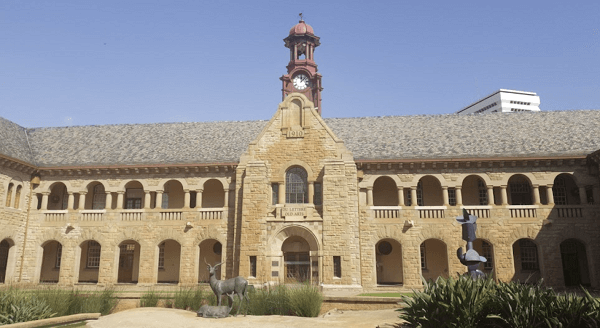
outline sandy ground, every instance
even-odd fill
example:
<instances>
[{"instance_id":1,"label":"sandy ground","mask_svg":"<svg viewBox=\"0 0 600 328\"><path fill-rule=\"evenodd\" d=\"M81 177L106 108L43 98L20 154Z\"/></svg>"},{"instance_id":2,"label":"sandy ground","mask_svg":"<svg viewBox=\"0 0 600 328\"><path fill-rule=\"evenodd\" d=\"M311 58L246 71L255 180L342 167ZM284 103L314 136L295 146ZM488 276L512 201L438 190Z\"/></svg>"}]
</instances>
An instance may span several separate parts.
<instances>
[{"instance_id":1,"label":"sandy ground","mask_svg":"<svg viewBox=\"0 0 600 328\"><path fill-rule=\"evenodd\" d=\"M89 321L86 326L92 328L106 328L129 327L133 328L196 327L257 327L264 328L299 327L308 327L312 328L321 327L355 327L359 328L366 327L372 328L377 327L386 328L399 327L401 321L398 317L398 312L392 309L367 311L347 311L333 310L322 316L315 318L306 318L287 316L240 316L217 319L197 317L196 313L177 309L157 308L137 308L101 317L97 320Z\"/></svg>"}]
</instances>

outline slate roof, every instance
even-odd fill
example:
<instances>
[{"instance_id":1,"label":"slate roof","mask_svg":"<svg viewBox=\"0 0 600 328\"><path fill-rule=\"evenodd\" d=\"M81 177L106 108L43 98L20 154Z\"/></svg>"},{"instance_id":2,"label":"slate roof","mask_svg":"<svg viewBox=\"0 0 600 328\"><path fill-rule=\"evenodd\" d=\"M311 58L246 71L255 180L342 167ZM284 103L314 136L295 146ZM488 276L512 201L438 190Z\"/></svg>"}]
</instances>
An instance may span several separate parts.
<instances>
[{"instance_id":1,"label":"slate roof","mask_svg":"<svg viewBox=\"0 0 600 328\"><path fill-rule=\"evenodd\" d=\"M600 149L600 110L579 110L526 113L503 113L460 115L453 114L437 115L371 117L347 118L329 118L324 121L353 153L356 160L385 160L412 159L419 160L473 158L543 157L558 156L584 156ZM215 163L237 163L242 154L269 121L218 122L88 126L25 129L7 120L0 119L0 153L35 164L40 167Z\"/></svg>"}]
</instances>

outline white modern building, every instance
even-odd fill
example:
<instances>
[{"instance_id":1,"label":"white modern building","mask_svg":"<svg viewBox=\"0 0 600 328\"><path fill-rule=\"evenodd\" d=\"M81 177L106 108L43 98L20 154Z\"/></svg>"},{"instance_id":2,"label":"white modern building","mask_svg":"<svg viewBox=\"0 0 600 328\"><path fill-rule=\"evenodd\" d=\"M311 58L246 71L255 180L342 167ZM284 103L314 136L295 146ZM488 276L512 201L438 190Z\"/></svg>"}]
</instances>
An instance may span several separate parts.
<instances>
[{"instance_id":1,"label":"white modern building","mask_svg":"<svg viewBox=\"0 0 600 328\"><path fill-rule=\"evenodd\" d=\"M526 111L535 112L539 111L540 98L536 93L531 92L503 89L501 89L493 93L456 112L458 114L486 113L501 112L519 112Z\"/></svg>"}]
</instances>

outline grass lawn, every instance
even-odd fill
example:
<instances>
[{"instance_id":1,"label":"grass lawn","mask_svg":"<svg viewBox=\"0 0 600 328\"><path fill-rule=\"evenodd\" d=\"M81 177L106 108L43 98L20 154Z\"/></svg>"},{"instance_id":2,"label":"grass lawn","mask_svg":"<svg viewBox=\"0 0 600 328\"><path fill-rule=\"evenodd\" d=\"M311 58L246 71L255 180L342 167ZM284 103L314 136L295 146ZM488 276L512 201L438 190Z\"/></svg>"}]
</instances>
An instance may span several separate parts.
<instances>
[{"instance_id":1,"label":"grass lawn","mask_svg":"<svg viewBox=\"0 0 600 328\"><path fill-rule=\"evenodd\" d=\"M380 293L364 293L357 295L360 296L379 297L396 297L407 296L411 296L414 294L412 293L406 293L388 292L384 292Z\"/></svg>"}]
</instances>

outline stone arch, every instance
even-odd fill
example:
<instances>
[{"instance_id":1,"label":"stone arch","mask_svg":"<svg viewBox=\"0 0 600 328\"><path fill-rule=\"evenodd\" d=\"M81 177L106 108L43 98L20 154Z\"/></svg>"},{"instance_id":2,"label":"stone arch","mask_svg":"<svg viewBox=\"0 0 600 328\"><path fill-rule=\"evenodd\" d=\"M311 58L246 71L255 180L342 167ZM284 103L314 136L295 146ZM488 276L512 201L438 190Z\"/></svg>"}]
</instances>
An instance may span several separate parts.
<instances>
[{"instance_id":1,"label":"stone arch","mask_svg":"<svg viewBox=\"0 0 600 328\"><path fill-rule=\"evenodd\" d=\"M488 197L487 188L492 184L487 183L481 175L477 174L471 174L464 177L461 181L460 186L461 186L463 205L488 205L489 202ZM479 181L483 183L483 192L485 196L485 203L481 204L482 198L480 194L481 193L480 188Z\"/></svg>"},{"instance_id":2,"label":"stone arch","mask_svg":"<svg viewBox=\"0 0 600 328\"><path fill-rule=\"evenodd\" d=\"M38 272L39 282L44 283L59 283L61 267L63 266L63 249L66 245L55 239L45 240L40 246L41 250L41 256L38 262L40 266L36 266L36 271Z\"/></svg>"},{"instance_id":3,"label":"stone arch","mask_svg":"<svg viewBox=\"0 0 600 328\"><path fill-rule=\"evenodd\" d=\"M273 175L271 181L274 182L285 182L285 177L286 173L290 168L295 167L302 167L307 173L307 181L316 181L317 177L309 164L303 161L298 159L293 160L289 161L281 166L277 173Z\"/></svg>"},{"instance_id":4,"label":"stone arch","mask_svg":"<svg viewBox=\"0 0 600 328\"><path fill-rule=\"evenodd\" d=\"M88 238L79 238L83 239L76 247L75 257L76 261L74 271L74 281L81 283L98 283L99 275L101 252L103 251L103 247L99 240L100 239Z\"/></svg>"},{"instance_id":5,"label":"stone arch","mask_svg":"<svg viewBox=\"0 0 600 328\"><path fill-rule=\"evenodd\" d=\"M96 229L81 229L81 233L77 239L77 242L80 244L85 241L88 240L93 240L97 242L103 246L104 243L106 243L103 237L103 234Z\"/></svg>"},{"instance_id":6,"label":"stone arch","mask_svg":"<svg viewBox=\"0 0 600 328\"><path fill-rule=\"evenodd\" d=\"M111 244L112 247L117 247L125 241L131 240L141 244L141 240L142 241L146 239L142 238L141 233L137 231L139 229L122 229L124 230L120 231L116 238L114 238Z\"/></svg>"},{"instance_id":7,"label":"stone arch","mask_svg":"<svg viewBox=\"0 0 600 328\"><path fill-rule=\"evenodd\" d=\"M377 241L373 246L375 249L375 265L376 281L378 285L398 285L403 283L403 278L404 274L403 269L403 248L401 243L394 238L384 238Z\"/></svg>"},{"instance_id":8,"label":"stone arch","mask_svg":"<svg viewBox=\"0 0 600 328\"><path fill-rule=\"evenodd\" d=\"M155 268L157 271L157 283L179 283L180 279L181 265L181 257L182 243L174 239L169 238L161 241L156 245L157 251L157 262Z\"/></svg>"},{"instance_id":9,"label":"stone arch","mask_svg":"<svg viewBox=\"0 0 600 328\"><path fill-rule=\"evenodd\" d=\"M513 177L519 175L526 177L531 185L538 184L539 182L537 178L530 172L512 172L514 173L509 173L503 174L502 179L501 181L500 179L500 185L508 185L509 180Z\"/></svg>"},{"instance_id":10,"label":"stone arch","mask_svg":"<svg viewBox=\"0 0 600 328\"><path fill-rule=\"evenodd\" d=\"M440 174L434 173L430 173L432 174L415 174L413 179L413 185L410 186L415 187L417 186L414 183L417 183L423 178L427 177L431 177L437 180L441 187L448 186L447 182L446 184L446 179Z\"/></svg>"},{"instance_id":11,"label":"stone arch","mask_svg":"<svg viewBox=\"0 0 600 328\"><path fill-rule=\"evenodd\" d=\"M97 184L99 184L103 185L104 189L108 191L109 187L105 181L97 180L89 180L83 183L85 184L82 185L86 186L80 191L85 191L89 193L93 191L91 189L90 191L90 186Z\"/></svg>"},{"instance_id":12,"label":"stone arch","mask_svg":"<svg viewBox=\"0 0 600 328\"><path fill-rule=\"evenodd\" d=\"M52 188L56 185L58 184L62 184L66 187L68 191L71 191L76 192L73 190L77 189L71 185L70 181L66 180L64 181L60 180L62 181L54 181L49 184L42 189L40 190L43 192L51 192Z\"/></svg>"},{"instance_id":13,"label":"stone arch","mask_svg":"<svg viewBox=\"0 0 600 328\"><path fill-rule=\"evenodd\" d=\"M493 273L494 279L496 276L496 271L494 270L496 267L496 246L490 240L486 238L482 238L478 236L478 237L473 243L473 248L477 251L480 256L484 256L486 258L487 262L480 264L478 269L483 272L487 274Z\"/></svg>"},{"instance_id":14,"label":"stone arch","mask_svg":"<svg viewBox=\"0 0 600 328\"><path fill-rule=\"evenodd\" d=\"M448 243L444 242L444 240L437 238L429 238L422 241L419 246L419 250L421 267L421 274L425 280L434 280L440 277L449 277Z\"/></svg>"},{"instance_id":15,"label":"stone arch","mask_svg":"<svg viewBox=\"0 0 600 328\"><path fill-rule=\"evenodd\" d=\"M564 282L566 287L582 285L590 287L592 280L592 275L590 271L588 249L590 248L584 242L577 238L569 238L564 240L560 244L560 249L562 264Z\"/></svg>"},{"instance_id":16,"label":"stone arch","mask_svg":"<svg viewBox=\"0 0 600 328\"><path fill-rule=\"evenodd\" d=\"M106 199L107 185L101 181L93 180L88 182L83 190L86 191L85 204L79 204L79 209L94 209L94 205L100 208L95 209L102 209L106 208ZM103 194L99 193L102 189L104 190ZM96 189L100 189L100 191L96 192ZM96 188L100 186L102 188Z\"/></svg>"},{"instance_id":17,"label":"stone arch","mask_svg":"<svg viewBox=\"0 0 600 328\"><path fill-rule=\"evenodd\" d=\"M465 179L471 176L476 176L480 178L485 182L486 186L492 186L493 184L492 180L490 178L487 174L477 173L472 173L468 174L460 174L457 180L456 181L456 186L462 186Z\"/></svg>"},{"instance_id":18,"label":"stone arch","mask_svg":"<svg viewBox=\"0 0 600 328\"><path fill-rule=\"evenodd\" d=\"M555 176L553 180L553 185L552 189L554 201L555 205L579 205L581 201L579 194L579 187L576 180L572 174L566 173L560 173Z\"/></svg>"},{"instance_id":19,"label":"stone arch","mask_svg":"<svg viewBox=\"0 0 600 328\"><path fill-rule=\"evenodd\" d=\"M217 263L221 262L225 258L225 254L224 244L218 240L213 238L207 238L196 244L198 252L198 256L195 256L198 260L199 265L197 277L198 277L198 282L208 282L209 278L209 274L208 270L202 268L207 263L214 266ZM220 265L215 271L215 275L216 279L221 279L222 271ZM220 245L220 253L218 249L218 245Z\"/></svg>"},{"instance_id":20,"label":"stone arch","mask_svg":"<svg viewBox=\"0 0 600 328\"><path fill-rule=\"evenodd\" d=\"M62 210L67 209L68 201L68 192L73 190L73 189L68 182L58 181L51 184L48 189L49 194L48 199L47 210Z\"/></svg>"},{"instance_id":21,"label":"stone arch","mask_svg":"<svg viewBox=\"0 0 600 328\"><path fill-rule=\"evenodd\" d=\"M181 179L169 179L164 182L161 186L163 191L162 196L162 201L161 208L166 209L179 209L184 207L185 199L185 191L187 188L182 184Z\"/></svg>"},{"instance_id":22,"label":"stone arch","mask_svg":"<svg viewBox=\"0 0 600 328\"><path fill-rule=\"evenodd\" d=\"M157 246L162 242L165 240L173 240L177 242L182 246L186 243L184 239L180 232L176 232L174 229L161 229L160 233L159 234L154 240L154 245Z\"/></svg>"},{"instance_id":23,"label":"stone arch","mask_svg":"<svg viewBox=\"0 0 600 328\"><path fill-rule=\"evenodd\" d=\"M399 202L398 195L398 185L395 180L391 177L387 176L379 176L373 183L373 206L398 206Z\"/></svg>"},{"instance_id":24,"label":"stone arch","mask_svg":"<svg viewBox=\"0 0 600 328\"><path fill-rule=\"evenodd\" d=\"M281 248L285 240L290 237L295 236L302 237L308 244L310 248L311 252L317 252L321 250L320 242L313 232L307 228L301 225L292 224L285 227L281 228L276 232L271 237L268 244L271 245L271 254L281 254Z\"/></svg>"},{"instance_id":25,"label":"stone arch","mask_svg":"<svg viewBox=\"0 0 600 328\"><path fill-rule=\"evenodd\" d=\"M15 243L13 239L9 237L4 238L0 239L0 283L13 282L16 268L17 256L18 251Z\"/></svg>"},{"instance_id":26,"label":"stone arch","mask_svg":"<svg viewBox=\"0 0 600 328\"><path fill-rule=\"evenodd\" d=\"M442 183L443 179L440 179L440 175L436 174L437 175L423 175L418 179L417 188L421 183L421 188L422 206L440 206L444 205L443 194L442 186L444 186ZM417 197L419 197L419 189L417 189ZM410 200L418 204L416 200Z\"/></svg>"},{"instance_id":27,"label":"stone arch","mask_svg":"<svg viewBox=\"0 0 600 328\"><path fill-rule=\"evenodd\" d=\"M542 267L543 269L542 256L543 252L540 244L533 239L529 238L519 238L511 244L513 256L514 274L512 281L528 282L530 283L538 281L542 278Z\"/></svg>"},{"instance_id":28,"label":"stone arch","mask_svg":"<svg viewBox=\"0 0 600 328\"><path fill-rule=\"evenodd\" d=\"M533 205L534 203L533 189L532 174L523 174L519 173L517 174L512 174L507 181L507 189L508 203L511 205Z\"/></svg>"},{"instance_id":29,"label":"stone arch","mask_svg":"<svg viewBox=\"0 0 600 328\"><path fill-rule=\"evenodd\" d=\"M116 281L120 283L137 283L140 275L141 263L140 259L142 246L136 239L122 239L115 247L116 250L115 255L116 270L114 270ZM148 247L146 244L144 247Z\"/></svg>"},{"instance_id":30,"label":"stone arch","mask_svg":"<svg viewBox=\"0 0 600 328\"><path fill-rule=\"evenodd\" d=\"M137 182L141 184L144 191L146 191L150 190L148 183L146 179L128 179L130 180L125 180L121 181L116 190L114 189L109 191L112 191L110 192L124 191L127 185L133 182Z\"/></svg>"},{"instance_id":31,"label":"stone arch","mask_svg":"<svg viewBox=\"0 0 600 328\"><path fill-rule=\"evenodd\" d=\"M398 176L397 174L385 174L381 175L369 175L366 179L362 181L360 187L363 188L373 187L375 181L380 178L383 177L388 177L392 179L398 187L402 186L403 182L402 181Z\"/></svg>"},{"instance_id":32,"label":"stone arch","mask_svg":"<svg viewBox=\"0 0 600 328\"><path fill-rule=\"evenodd\" d=\"M202 204L196 204L197 207L208 208L217 208L225 206L225 197L226 193L225 190L225 186L221 180L217 179L208 179L203 182Z\"/></svg>"},{"instance_id":33,"label":"stone arch","mask_svg":"<svg viewBox=\"0 0 600 328\"><path fill-rule=\"evenodd\" d=\"M160 190L164 190L164 185L169 182L171 181L175 181L179 182L184 190L187 189L189 189L189 186L186 180L187 179L179 178L163 178L162 180L161 178L158 184L158 189Z\"/></svg>"}]
</instances>

